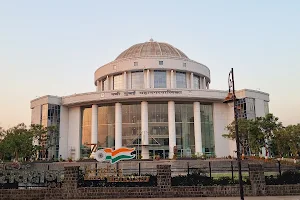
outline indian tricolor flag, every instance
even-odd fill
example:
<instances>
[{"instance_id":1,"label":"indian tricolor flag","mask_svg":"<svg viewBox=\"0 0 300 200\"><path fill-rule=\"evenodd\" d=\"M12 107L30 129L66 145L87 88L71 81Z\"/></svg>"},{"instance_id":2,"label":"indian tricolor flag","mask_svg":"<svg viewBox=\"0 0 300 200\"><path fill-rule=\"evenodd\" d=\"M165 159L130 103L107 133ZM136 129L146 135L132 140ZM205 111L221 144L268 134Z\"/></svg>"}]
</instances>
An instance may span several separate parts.
<instances>
[{"instance_id":1,"label":"indian tricolor flag","mask_svg":"<svg viewBox=\"0 0 300 200\"><path fill-rule=\"evenodd\" d=\"M106 161L110 161L112 165L113 164L121 160L129 160L134 158L135 156L135 155L131 153L136 150L134 148L130 148L122 147L121 148L114 150L110 148L106 148L106 149L99 150L95 153L95 157L97 161L101 162Z\"/></svg>"}]
</instances>

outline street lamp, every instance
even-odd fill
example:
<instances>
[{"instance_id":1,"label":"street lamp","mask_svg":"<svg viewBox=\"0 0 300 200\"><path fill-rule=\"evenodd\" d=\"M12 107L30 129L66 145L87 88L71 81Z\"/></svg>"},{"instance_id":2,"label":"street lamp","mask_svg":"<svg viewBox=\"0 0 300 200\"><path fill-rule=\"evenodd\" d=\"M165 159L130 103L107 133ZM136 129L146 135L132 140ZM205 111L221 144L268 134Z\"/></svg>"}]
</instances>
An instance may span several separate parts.
<instances>
[{"instance_id":1,"label":"street lamp","mask_svg":"<svg viewBox=\"0 0 300 200\"><path fill-rule=\"evenodd\" d=\"M224 101L224 103L229 103L233 101L234 105L234 113L235 127L236 141L237 155L238 167L239 177L240 195L241 200L244 200L244 194L242 177L241 166L241 160L240 145L240 141L238 131L238 119L237 115L238 115L237 103L237 99L235 93L234 77L233 68L231 68L231 70L229 74L228 81L229 91L227 96Z\"/></svg>"}]
</instances>

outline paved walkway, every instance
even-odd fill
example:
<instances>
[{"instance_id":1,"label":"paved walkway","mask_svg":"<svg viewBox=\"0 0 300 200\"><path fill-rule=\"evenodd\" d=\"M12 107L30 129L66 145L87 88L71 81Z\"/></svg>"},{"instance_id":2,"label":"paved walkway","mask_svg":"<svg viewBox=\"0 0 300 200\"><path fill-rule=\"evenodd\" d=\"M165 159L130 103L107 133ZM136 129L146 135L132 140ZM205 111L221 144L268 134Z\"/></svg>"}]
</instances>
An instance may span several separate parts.
<instances>
[{"instance_id":1,"label":"paved walkway","mask_svg":"<svg viewBox=\"0 0 300 200\"><path fill-rule=\"evenodd\" d=\"M189 198L145 198L141 199L137 198L117 199L106 199L109 200L240 200L240 198L238 197L193 197ZM260 196L258 197L245 197L245 200L300 200L300 196ZM98 200L102 200L104 199L100 199Z\"/></svg>"}]
</instances>

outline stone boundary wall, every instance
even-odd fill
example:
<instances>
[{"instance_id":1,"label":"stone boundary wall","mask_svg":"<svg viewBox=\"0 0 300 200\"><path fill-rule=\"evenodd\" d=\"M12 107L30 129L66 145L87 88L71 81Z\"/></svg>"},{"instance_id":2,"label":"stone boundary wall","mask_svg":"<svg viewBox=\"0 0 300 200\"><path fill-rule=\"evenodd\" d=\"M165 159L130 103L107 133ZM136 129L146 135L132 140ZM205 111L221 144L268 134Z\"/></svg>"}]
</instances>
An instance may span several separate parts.
<instances>
[{"instance_id":1,"label":"stone boundary wall","mask_svg":"<svg viewBox=\"0 0 300 200\"><path fill-rule=\"evenodd\" d=\"M89 188L85 187L79 187L77 182L78 178L79 166L66 166L65 169L64 181L61 188L47 189L0 189L0 199L19 200L65 199L104 199L127 198L153 198L176 197L220 197L239 196L239 185L227 186L171 186L171 165L157 165L157 187L93 187ZM244 185L244 190L245 196L260 196L267 195L271 196L288 195L300 195L300 185L266 185L264 179L263 166L256 164L249 165L249 172L251 185Z\"/></svg>"}]
</instances>

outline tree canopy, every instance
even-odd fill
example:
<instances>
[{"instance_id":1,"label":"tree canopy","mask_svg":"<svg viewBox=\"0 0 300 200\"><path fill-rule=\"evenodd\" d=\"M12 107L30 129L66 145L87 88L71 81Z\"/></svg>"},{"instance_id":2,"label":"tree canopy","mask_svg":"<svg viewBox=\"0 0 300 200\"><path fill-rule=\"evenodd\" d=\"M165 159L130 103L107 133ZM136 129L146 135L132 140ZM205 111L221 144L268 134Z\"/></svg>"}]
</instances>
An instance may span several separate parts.
<instances>
[{"instance_id":1,"label":"tree canopy","mask_svg":"<svg viewBox=\"0 0 300 200\"><path fill-rule=\"evenodd\" d=\"M284 127L277 117L272 114L268 114L264 117L259 117L255 119L238 119L238 125L241 149L243 154L254 154L258 155L261 151L264 146L268 153L269 149L274 155L283 156L297 156L300 146L300 124L295 125L291 125ZM222 136L235 141L236 136L235 131L235 121L234 121L226 127L227 133Z\"/></svg>"},{"instance_id":2,"label":"tree canopy","mask_svg":"<svg viewBox=\"0 0 300 200\"><path fill-rule=\"evenodd\" d=\"M41 125L32 125L28 128L23 122L14 127L5 130L1 128L0 131L0 159L5 160L9 160L13 159L17 160L21 159L30 158L37 155L37 152L48 149L54 145L54 138L56 138L58 133L56 127L52 126L48 127L44 127Z\"/></svg>"}]
</instances>

